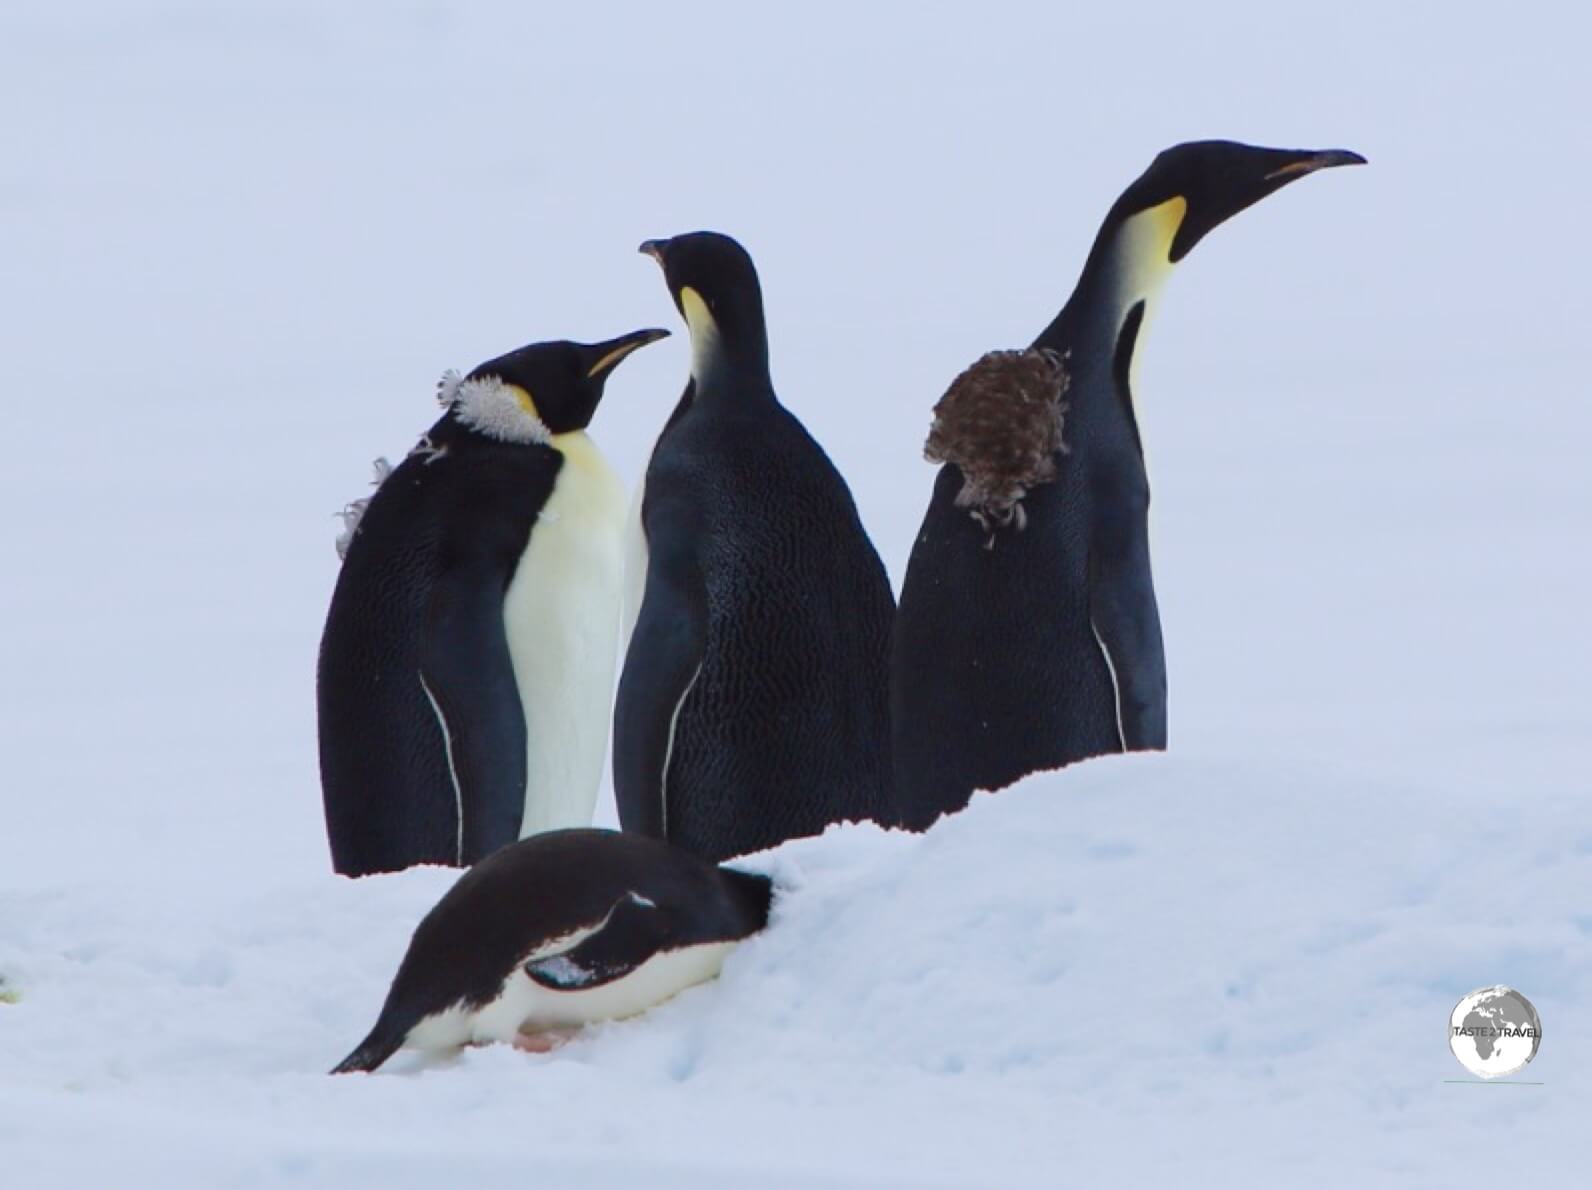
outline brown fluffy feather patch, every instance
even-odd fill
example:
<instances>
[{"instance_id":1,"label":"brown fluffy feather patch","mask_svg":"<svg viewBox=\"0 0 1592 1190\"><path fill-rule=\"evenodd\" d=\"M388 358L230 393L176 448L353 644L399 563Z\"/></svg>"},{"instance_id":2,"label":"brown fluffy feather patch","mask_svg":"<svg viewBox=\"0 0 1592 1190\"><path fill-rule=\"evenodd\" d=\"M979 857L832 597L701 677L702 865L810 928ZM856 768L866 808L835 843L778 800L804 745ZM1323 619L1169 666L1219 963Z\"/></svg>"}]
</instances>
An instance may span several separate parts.
<instances>
[{"instance_id":1,"label":"brown fluffy feather patch","mask_svg":"<svg viewBox=\"0 0 1592 1190\"><path fill-rule=\"evenodd\" d=\"M990 351L959 375L936 405L924 455L929 462L956 464L965 481L954 502L990 531L1015 522L1019 531L1026 524L1021 501L1031 488L1056 479L1056 455L1068 450L1063 440L1064 395L1070 382L1062 355L1047 349Z\"/></svg>"}]
</instances>

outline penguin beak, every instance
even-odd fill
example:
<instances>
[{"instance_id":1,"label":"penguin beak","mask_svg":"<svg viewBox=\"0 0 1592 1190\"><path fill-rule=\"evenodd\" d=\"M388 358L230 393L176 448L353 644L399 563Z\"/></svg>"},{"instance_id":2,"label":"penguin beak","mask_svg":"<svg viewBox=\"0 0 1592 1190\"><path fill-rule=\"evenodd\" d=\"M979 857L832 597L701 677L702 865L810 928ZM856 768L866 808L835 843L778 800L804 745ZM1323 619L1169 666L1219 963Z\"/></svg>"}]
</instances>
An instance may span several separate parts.
<instances>
[{"instance_id":1,"label":"penguin beak","mask_svg":"<svg viewBox=\"0 0 1592 1190\"><path fill-rule=\"evenodd\" d=\"M588 350L596 356L595 362L590 366L586 374L588 379L606 378L607 374L632 352L641 347L669 336L670 331L659 328L647 328L592 346Z\"/></svg>"},{"instance_id":2,"label":"penguin beak","mask_svg":"<svg viewBox=\"0 0 1592 1190\"><path fill-rule=\"evenodd\" d=\"M642 242L638 248L639 252L654 259L663 271L665 284L676 307L684 316L684 309L681 303L681 295L676 289L675 281L671 278L666 258L667 251L671 243L670 239L651 239Z\"/></svg>"},{"instance_id":3,"label":"penguin beak","mask_svg":"<svg viewBox=\"0 0 1592 1190\"><path fill-rule=\"evenodd\" d=\"M1335 149L1309 152L1265 175L1263 181L1290 181L1322 169L1346 165L1367 164L1367 158L1350 150Z\"/></svg>"}]
</instances>

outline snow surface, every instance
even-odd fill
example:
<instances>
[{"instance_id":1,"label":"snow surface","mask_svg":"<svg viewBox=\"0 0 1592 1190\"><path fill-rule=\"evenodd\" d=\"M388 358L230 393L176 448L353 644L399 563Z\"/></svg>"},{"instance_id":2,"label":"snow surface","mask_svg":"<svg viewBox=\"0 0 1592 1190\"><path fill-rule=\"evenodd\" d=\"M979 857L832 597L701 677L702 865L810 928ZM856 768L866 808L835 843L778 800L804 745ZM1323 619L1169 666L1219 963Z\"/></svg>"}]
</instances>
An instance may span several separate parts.
<instances>
[{"instance_id":1,"label":"snow surface","mask_svg":"<svg viewBox=\"0 0 1592 1190\"><path fill-rule=\"evenodd\" d=\"M0 1175L8 1186L456 1185L473 1175L557 1185L832 1186L1585 1184L1592 1061L1592 671L1587 304L1585 11L1558 4L865 7L535 6L496 3L80 3L0 7L0 356L10 365L14 441L0 470L1 632ZM336 511L367 490L370 458L403 454L432 417L435 378L537 337L597 338L677 321L640 239L711 225L748 243L766 284L776 385L852 480L864 518L898 581L933 473L919 456L933 400L984 349L1026 343L1064 300L1103 210L1159 147L1203 135L1365 152L1372 165L1305 180L1210 236L1171 281L1139 375L1155 491L1156 571L1168 641L1173 754L1092 763L986 799L922 839L853 827L758 858L785 887L771 929L733 956L720 981L547 1057L480 1050L445 1068L330 1080L323 1074L369 1027L412 925L453 877L437 870L351 883L328 874L315 768L312 664L335 569ZM1442 1031L1460 995L1502 981L1530 996L1545 1021L1531 1086L1463 1085ZM632 480L684 380L688 347L679 334L619 368L593 434Z\"/></svg>"}]
</instances>

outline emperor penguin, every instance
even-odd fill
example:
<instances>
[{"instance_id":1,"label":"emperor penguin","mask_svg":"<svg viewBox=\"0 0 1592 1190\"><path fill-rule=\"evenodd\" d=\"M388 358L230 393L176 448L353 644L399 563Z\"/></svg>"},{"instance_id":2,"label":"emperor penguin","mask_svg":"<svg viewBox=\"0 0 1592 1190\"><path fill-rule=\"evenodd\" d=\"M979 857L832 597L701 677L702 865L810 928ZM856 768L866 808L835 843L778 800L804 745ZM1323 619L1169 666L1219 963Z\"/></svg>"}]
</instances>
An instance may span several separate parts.
<instances>
[{"instance_id":1,"label":"emperor penguin","mask_svg":"<svg viewBox=\"0 0 1592 1190\"><path fill-rule=\"evenodd\" d=\"M740 941L765 928L773 891L768 877L715 866L665 842L634 835L588 828L555 831L528 838L495 852L463 875L417 926L372 1031L331 1073L372 1072L403 1047L441 1056L466 1045L505 1041L534 1052L549 1050L586 1024L636 1015L686 989L714 977Z\"/></svg>"},{"instance_id":2,"label":"emperor penguin","mask_svg":"<svg viewBox=\"0 0 1592 1190\"><path fill-rule=\"evenodd\" d=\"M528 833L589 823L602 774L622 597L625 507L624 489L585 432L613 370L630 352L669 333L649 328L594 345L562 341L533 344L484 363L464 377L449 372L438 391L445 411L400 465L384 474L375 493L357 506L339 550L344 556L322 637L317 678L319 745L325 814L334 868L347 876L389 871L424 863L466 866Z\"/></svg>"},{"instance_id":3,"label":"emperor penguin","mask_svg":"<svg viewBox=\"0 0 1592 1190\"><path fill-rule=\"evenodd\" d=\"M670 840L712 861L756 851L845 820L888 820L888 650L894 600L886 571L864 530L848 486L824 451L774 394L759 278L748 252L727 235L699 232L644 243L640 250L656 259L691 335L691 376L650 457L640 498L640 538L633 552L640 602L621 673L615 711L613 769L618 812L623 829Z\"/></svg>"},{"instance_id":4,"label":"emperor penguin","mask_svg":"<svg viewBox=\"0 0 1592 1190\"><path fill-rule=\"evenodd\" d=\"M1228 141L1200 141L1168 148L1118 197L1100 228L1071 298L1027 352L998 353L974 366L940 402L927 454L942 465L905 574L892 646L892 717L895 793L904 825L917 829L965 805L974 790L1001 788L1029 773L1108 753L1166 748L1167 686L1161 630L1151 572L1148 527L1150 492L1133 381L1143 327L1171 270L1216 226L1287 184L1325 168L1364 162L1355 152L1261 148Z\"/></svg>"}]
</instances>

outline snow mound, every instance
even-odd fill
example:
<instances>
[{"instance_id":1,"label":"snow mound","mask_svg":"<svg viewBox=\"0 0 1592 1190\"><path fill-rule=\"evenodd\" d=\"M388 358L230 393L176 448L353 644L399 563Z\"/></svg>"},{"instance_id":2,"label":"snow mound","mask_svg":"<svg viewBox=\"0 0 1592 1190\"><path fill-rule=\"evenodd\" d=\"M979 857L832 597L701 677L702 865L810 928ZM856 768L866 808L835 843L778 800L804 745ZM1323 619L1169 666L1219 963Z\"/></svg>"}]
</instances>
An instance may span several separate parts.
<instances>
[{"instance_id":1,"label":"snow mound","mask_svg":"<svg viewBox=\"0 0 1592 1190\"><path fill-rule=\"evenodd\" d=\"M1 895L0 969L17 1002L0 1005L0 1148L30 1186L173 1184L430 1186L533 1167L552 1185L610 1185L629 1176L654 1185L983 1185L1109 1179L1114 1183L1284 1178L1331 1151L1333 1185L1445 1185L1479 1174L1477 1150L1455 1141L1480 1128L1511 1136L1509 1174L1552 1180L1586 1105L1569 1091L1592 1055L1592 918L1546 914L1592 886L1592 829L1569 792L1505 812L1417 786L1372 788L1309 772L1147 755L1093 762L984 796L922 837L852 825L745 860L780 886L771 927L733 954L722 977L640 1018L601 1027L551 1056L485 1048L431 1068L405 1054L378 1075L329 1078L323 1072L369 1028L413 926L455 876L435 868L353 882L330 876L272 887L86 887ZM1538 1005L1545 1024L1541 1055L1523 1076L1544 1086L1497 1089L1461 1085L1444 1033L1453 1003L1503 973Z\"/></svg>"}]
</instances>

